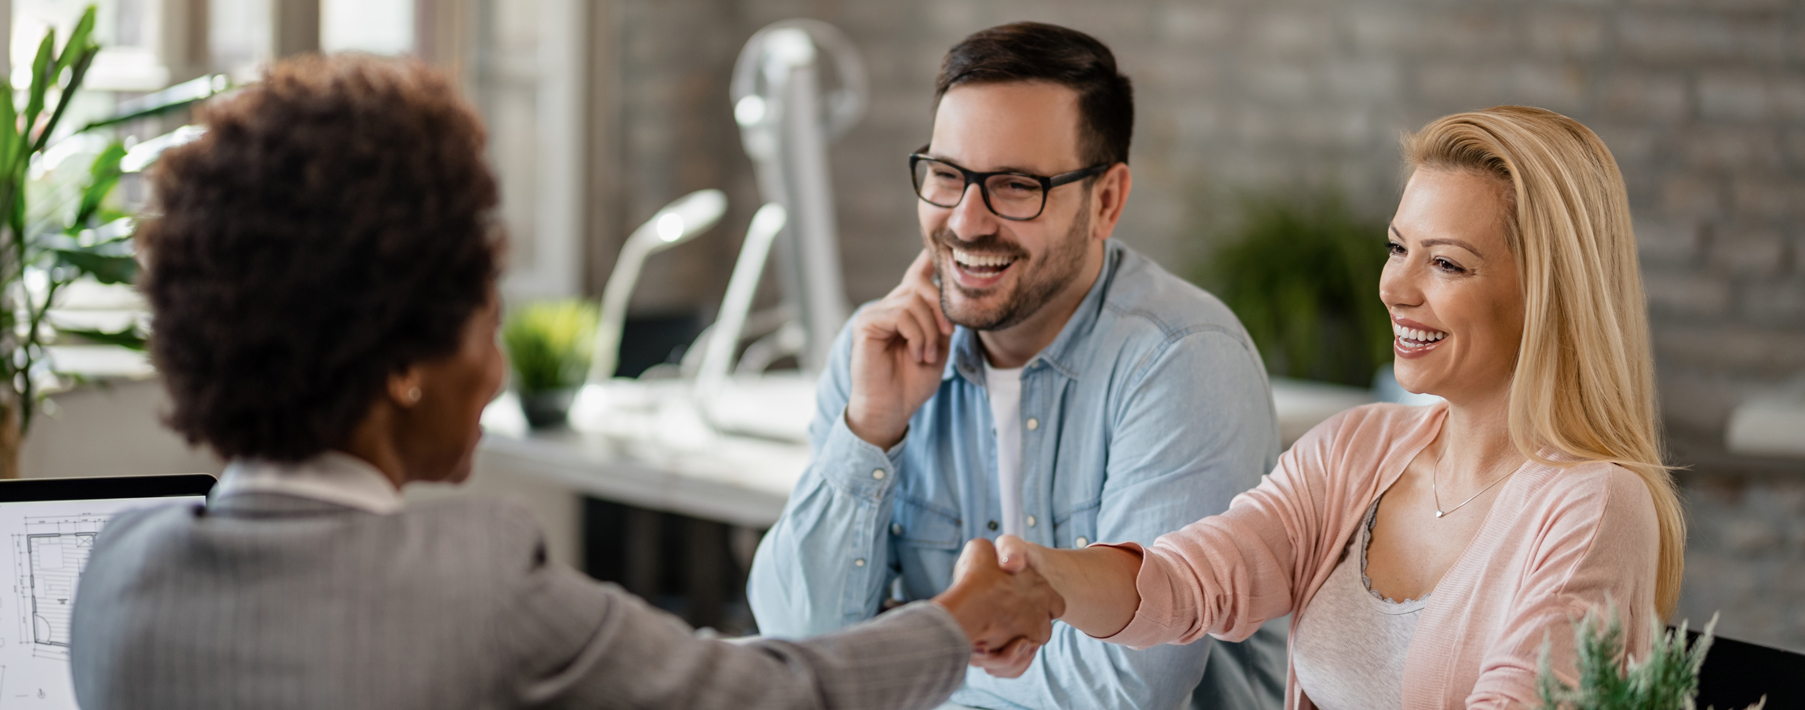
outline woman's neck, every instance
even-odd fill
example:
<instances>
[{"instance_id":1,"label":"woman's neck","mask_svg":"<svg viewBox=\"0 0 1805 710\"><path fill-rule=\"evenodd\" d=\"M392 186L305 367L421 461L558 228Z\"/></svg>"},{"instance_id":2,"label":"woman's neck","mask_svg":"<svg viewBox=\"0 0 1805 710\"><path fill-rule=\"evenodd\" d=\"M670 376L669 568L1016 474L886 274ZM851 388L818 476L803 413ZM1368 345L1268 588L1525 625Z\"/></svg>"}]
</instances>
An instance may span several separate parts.
<instances>
[{"instance_id":1,"label":"woman's neck","mask_svg":"<svg viewBox=\"0 0 1805 710\"><path fill-rule=\"evenodd\" d=\"M1438 466L1444 481L1458 487L1483 486L1519 466L1525 458L1511 439L1508 414L1509 390L1507 386L1494 393L1470 399L1450 400L1447 414L1438 437Z\"/></svg>"},{"instance_id":2,"label":"woman's neck","mask_svg":"<svg viewBox=\"0 0 1805 710\"><path fill-rule=\"evenodd\" d=\"M409 481L407 469L395 440L393 429L393 412L385 402L378 402L353 431L341 450L365 461L380 471L398 491Z\"/></svg>"}]
</instances>

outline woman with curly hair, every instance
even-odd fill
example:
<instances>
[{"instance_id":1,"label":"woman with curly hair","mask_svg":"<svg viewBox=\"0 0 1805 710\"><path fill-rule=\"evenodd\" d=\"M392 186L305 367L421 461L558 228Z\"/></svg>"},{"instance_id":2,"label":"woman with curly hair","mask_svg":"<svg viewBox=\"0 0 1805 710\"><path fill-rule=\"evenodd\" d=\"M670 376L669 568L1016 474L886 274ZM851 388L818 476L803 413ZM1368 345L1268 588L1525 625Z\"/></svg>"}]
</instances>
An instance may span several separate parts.
<instances>
[{"instance_id":1,"label":"woman with curly hair","mask_svg":"<svg viewBox=\"0 0 1805 710\"><path fill-rule=\"evenodd\" d=\"M503 383L495 283L502 244L492 220L498 188L482 157L484 131L444 78L416 63L355 57L313 58L278 63L260 83L203 108L204 138L166 154L152 176L160 213L140 229L153 322L153 355L172 399L168 425L230 461L208 503L129 512L114 519L97 541L76 599L71 654L76 694L83 708L511 708L515 707L898 708L933 706L951 695L971 654L1046 640L1058 601L1039 578L1001 573L988 547L973 548L948 593L837 634L799 643L768 640L739 645L696 637L680 622L615 588L548 561L531 515L503 503L470 499L404 505L399 490L412 481L460 481L470 475L482 409Z\"/></svg>"},{"instance_id":2,"label":"woman with curly hair","mask_svg":"<svg viewBox=\"0 0 1805 710\"><path fill-rule=\"evenodd\" d=\"M1679 500L1661 457L1645 306L1625 186L1610 151L1593 132L1570 118L1538 108L1503 106L1436 119L1405 141L1406 162L1413 171L1385 238L1390 255L1377 290L1394 323L1397 380L1409 391L1439 394L1445 401L1431 406L1369 405L1338 414L1299 439L1258 487L1236 498L1227 511L1161 537L1147 548L1131 543L1056 551L1007 537L1000 541L1006 567L1039 569L1067 601L1065 621L1089 634L1134 647L1247 636L1269 619L1291 614L1287 708L1511 708L1536 705L1538 652L1549 642L1555 671L1571 682L1574 671L1573 618L1616 603L1633 654L1647 653L1651 619L1669 616L1677 603L1685 535Z\"/></svg>"}]
</instances>

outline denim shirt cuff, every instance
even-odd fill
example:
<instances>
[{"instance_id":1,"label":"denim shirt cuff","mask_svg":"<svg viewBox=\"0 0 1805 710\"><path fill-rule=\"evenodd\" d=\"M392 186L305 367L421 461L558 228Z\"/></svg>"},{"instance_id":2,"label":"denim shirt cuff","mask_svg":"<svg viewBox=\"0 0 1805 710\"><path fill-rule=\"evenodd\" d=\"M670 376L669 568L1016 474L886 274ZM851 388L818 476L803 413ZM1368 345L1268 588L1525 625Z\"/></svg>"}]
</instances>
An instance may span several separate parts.
<instances>
[{"instance_id":1,"label":"denim shirt cuff","mask_svg":"<svg viewBox=\"0 0 1805 710\"><path fill-rule=\"evenodd\" d=\"M860 438L849 429L843 413L836 418L819 455L819 460L826 463L821 472L837 486L851 494L876 500L882 499L894 485L898 463L908 435L887 451Z\"/></svg>"}]
</instances>

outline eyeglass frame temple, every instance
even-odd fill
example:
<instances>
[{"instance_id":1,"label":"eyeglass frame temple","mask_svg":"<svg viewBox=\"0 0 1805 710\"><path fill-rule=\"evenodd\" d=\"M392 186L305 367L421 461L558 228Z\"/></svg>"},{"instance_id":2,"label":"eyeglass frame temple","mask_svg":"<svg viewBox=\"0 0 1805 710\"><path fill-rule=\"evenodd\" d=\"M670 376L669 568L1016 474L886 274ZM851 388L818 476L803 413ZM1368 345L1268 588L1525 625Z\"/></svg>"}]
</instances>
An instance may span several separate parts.
<instances>
[{"instance_id":1,"label":"eyeglass frame temple","mask_svg":"<svg viewBox=\"0 0 1805 710\"><path fill-rule=\"evenodd\" d=\"M1012 221L1031 221L1043 214L1051 189L1102 173L1113 167L1115 163L1101 163L1053 176L1042 176L1010 171L1001 171L982 173L973 171L950 161L915 152L910 155L910 176L917 198L931 205L945 209L954 209L963 201L963 196L975 181L979 186L981 197L987 209L999 218ZM1042 203L1034 215L1021 218L1005 216L996 210L991 202L987 182L988 178L1002 175L1034 179L1042 185ZM943 206L929 201L920 194L921 185L916 182L916 166L922 159L947 165L960 171L964 180L959 200L949 206Z\"/></svg>"}]
</instances>

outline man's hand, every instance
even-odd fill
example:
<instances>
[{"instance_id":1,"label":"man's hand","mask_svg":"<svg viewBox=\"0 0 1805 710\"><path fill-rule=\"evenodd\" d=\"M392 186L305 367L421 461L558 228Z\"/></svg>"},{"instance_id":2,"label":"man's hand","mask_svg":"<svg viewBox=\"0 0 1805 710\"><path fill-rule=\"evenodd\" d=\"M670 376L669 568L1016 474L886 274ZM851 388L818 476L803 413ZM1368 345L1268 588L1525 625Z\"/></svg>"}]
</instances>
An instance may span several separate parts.
<instances>
[{"instance_id":1,"label":"man's hand","mask_svg":"<svg viewBox=\"0 0 1805 710\"><path fill-rule=\"evenodd\" d=\"M845 415L848 428L861 439L886 450L902 440L910 418L938 388L954 328L940 308L939 290L931 281L934 270L931 252L924 249L909 269L902 283L882 300L860 313L852 323L851 389Z\"/></svg>"},{"instance_id":2,"label":"man's hand","mask_svg":"<svg viewBox=\"0 0 1805 710\"><path fill-rule=\"evenodd\" d=\"M976 539L969 541L955 568L953 585L931 601L947 609L960 624L973 644L972 664L1000 677L1016 677L1025 672L1038 648L1051 638L1051 621L1064 613L1064 601L1038 573L1031 569L1012 574L999 568L995 547L987 540Z\"/></svg>"}]
</instances>

